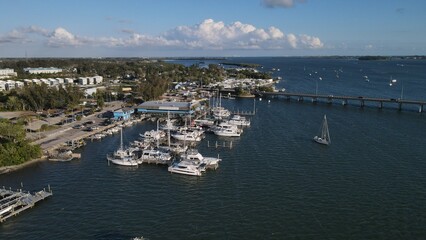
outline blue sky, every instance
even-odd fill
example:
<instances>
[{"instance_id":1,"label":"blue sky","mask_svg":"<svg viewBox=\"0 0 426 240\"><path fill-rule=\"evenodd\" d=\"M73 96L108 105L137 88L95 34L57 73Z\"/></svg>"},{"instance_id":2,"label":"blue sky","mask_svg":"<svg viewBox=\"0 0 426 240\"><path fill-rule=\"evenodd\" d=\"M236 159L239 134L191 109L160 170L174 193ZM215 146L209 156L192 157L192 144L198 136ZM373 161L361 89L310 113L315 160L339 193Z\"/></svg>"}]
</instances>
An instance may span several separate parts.
<instances>
[{"instance_id":1,"label":"blue sky","mask_svg":"<svg viewBox=\"0 0 426 240\"><path fill-rule=\"evenodd\" d=\"M426 55L426 1L422 0L234 0L78 0L71 1L57 0L0 0L3 11L0 15L0 57L82 57L144 57L207 56L314 56L337 55Z\"/></svg>"}]
</instances>

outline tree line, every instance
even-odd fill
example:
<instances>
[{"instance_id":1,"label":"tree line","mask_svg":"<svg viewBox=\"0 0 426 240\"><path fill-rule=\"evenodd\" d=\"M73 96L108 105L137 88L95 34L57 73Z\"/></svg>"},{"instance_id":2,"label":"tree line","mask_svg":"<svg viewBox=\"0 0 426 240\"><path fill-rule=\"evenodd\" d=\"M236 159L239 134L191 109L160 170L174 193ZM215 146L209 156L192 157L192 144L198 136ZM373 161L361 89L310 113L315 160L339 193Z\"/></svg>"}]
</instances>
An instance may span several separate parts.
<instances>
[{"instance_id":1,"label":"tree line","mask_svg":"<svg viewBox=\"0 0 426 240\"><path fill-rule=\"evenodd\" d=\"M16 165L21 164L29 160L41 157L42 151L39 145L31 145L28 140L25 139L25 135L26 135L23 123L13 123L8 120L4 119L0 119L0 167L7 166Z\"/></svg>"}]
</instances>

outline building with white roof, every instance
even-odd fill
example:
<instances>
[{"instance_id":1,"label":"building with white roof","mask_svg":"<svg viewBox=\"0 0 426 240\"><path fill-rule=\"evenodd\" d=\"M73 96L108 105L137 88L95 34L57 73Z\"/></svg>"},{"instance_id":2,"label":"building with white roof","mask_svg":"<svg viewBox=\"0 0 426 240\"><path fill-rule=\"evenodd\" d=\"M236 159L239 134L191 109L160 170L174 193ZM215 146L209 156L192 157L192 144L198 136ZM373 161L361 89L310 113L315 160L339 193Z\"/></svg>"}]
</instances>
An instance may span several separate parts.
<instances>
[{"instance_id":1,"label":"building with white roof","mask_svg":"<svg viewBox=\"0 0 426 240\"><path fill-rule=\"evenodd\" d=\"M41 67L37 68L24 68L24 71L29 73L32 74L36 74L47 73L49 74L62 72L62 69L58 68L51 67L49 68L44 68Z\"/></svg>"}]
</instances>

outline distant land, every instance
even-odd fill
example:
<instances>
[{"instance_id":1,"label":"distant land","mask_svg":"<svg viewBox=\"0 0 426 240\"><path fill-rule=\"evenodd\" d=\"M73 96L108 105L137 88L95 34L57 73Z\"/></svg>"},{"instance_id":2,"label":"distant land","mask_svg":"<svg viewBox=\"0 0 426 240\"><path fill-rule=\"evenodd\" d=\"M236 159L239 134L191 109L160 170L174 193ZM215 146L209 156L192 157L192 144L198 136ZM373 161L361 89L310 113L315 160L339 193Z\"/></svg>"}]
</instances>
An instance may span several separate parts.
<instances>
[{"instance_id":1,"label":"distant land","mask_svg":"<svg viewBox=\"0 0 426 240\"><path fill-rule=\"evenodd\" d=\"M362 56L357 59L359 60L383 60L400 59L413 59L422 60L426 59L426 56Z\"/></svg>"},{"instance_id":2,"label":"distant land","mask_svg":"<svg viewBox=\"0 0 426 240\"><path fill-rule=\"evenodd\" d=\"M19 57L6 57L0 58L0 62L9 60L13 61L20 60L72 60L76 59L93 60L120 60L127 61L156 60L160 61L169 60L197 60L201 62L207 60L225 60L243 58L258 58L258 57L254 56L249 57L33 57L29 58ZM393 60L397 59L412 60L426 60L426 55L402 55L398 56L384 55L369 56L343 55L330 55L328 56L269 56L258 56L261 58L310 58L347 59L370 60ZM221 64L240 66L244 67L243 66L246 63L241 63L242 65L236 65L236 63L228 62L221 62ZM252 65L249 62L248 65Z\"/></svg>"}]
</instances>

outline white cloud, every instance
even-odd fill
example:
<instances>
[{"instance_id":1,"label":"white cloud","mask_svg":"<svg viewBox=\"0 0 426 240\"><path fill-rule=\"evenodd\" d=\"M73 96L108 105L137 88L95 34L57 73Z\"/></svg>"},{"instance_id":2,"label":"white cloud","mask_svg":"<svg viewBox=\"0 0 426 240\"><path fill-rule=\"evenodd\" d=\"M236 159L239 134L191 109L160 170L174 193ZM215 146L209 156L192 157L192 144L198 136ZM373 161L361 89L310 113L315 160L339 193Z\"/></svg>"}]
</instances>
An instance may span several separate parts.
<instances>
[{"instance_id":1,"label":"white cloud","mask_svg":"<svg viewBox=\"0 0 426 240\"><path fill-rule=\"evenodd\" d=\"M322 48L323 46L323 44L318 37L314 37L303 34L303 35L300 36L300 41L301 43L309 48L315 49L318 48Z\"/></svg>"},{"instance_id":2,"label":"white cloud","mask_svg":"<svg viewBox=\"0 0 426 240\"><path fill-rule=\"evenodd\" d=\"M66 29L59 27L54 30L48 37L48 45L51 46L55 47L70 46L76 46L81 45L83 41L75 36L71 33L66 30Z\"/></svg>"},{"instance_id":3,"label":"white cloud","mask_svg":"<svg viewBox=\"0 0 426 240\"><path fill-rule=\"evenodd\" d=\"M31 39L31 35L35 35L41 38L47 46L54 47L102 46L106 47L127 48L164 48L180 50L189 49L212 50L227 50L260 49L266 50L271 49L313 49L322 48L323 44L318 37L310 36L305 34L297 35L293 33L286 34L281 30L273 26L266 28L258 28L253 25L244 23L237 21L229 24L211 19L207 19L198 24L190 26L179 26L171 30L157 36L146 35L127 29L121 31L126 37L112 37L108 36L95 38L75 35L61 26L52 31L33 26L12 31L4 36L0 36L0 44L12 42L22 42L26 40Z\"/></svg>"},{"instance_id":4,"label":"white cloud","mask_svg":"<svg viewBox=\"0 0 426 240\"><path fill-rule=\"evenodd\" d=\"M213 49L265 49L288 48L319 48L323 47L323 43L316 37L309 36L305 34L298 36L291 34L286 35L279 29L272 26L267 29L257 28L253 25L236 22L226 25L222 22L216 22L211 19L205 19L202 23L192 26L180 26L164 34L164 38L177 41L184 47L192 48Z\"/></svg>"},{"instance_id":5,"label":"white cloud","mask_svg":"<svg viewBox=\"0 0 426 240\"><path fill-rule=\"evenodd\" d=\"M278 7L285 8L290 8L294 6L296 2L301 2L299 3L306 1L304 0L262 0L262 4L267 7L272 8L280 8Z\"/></svg>"}]
</instances>

